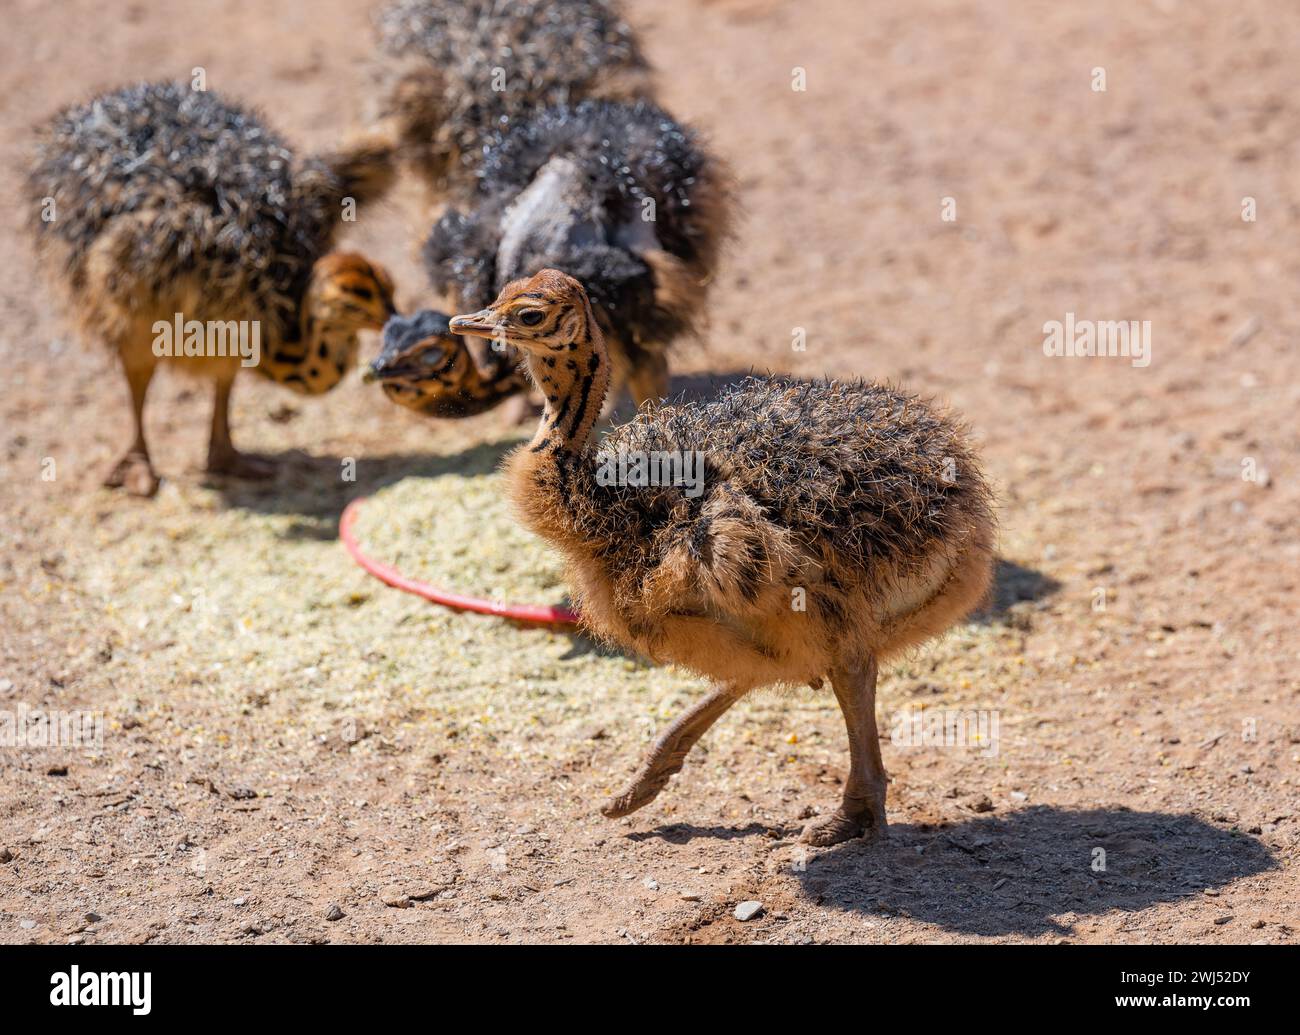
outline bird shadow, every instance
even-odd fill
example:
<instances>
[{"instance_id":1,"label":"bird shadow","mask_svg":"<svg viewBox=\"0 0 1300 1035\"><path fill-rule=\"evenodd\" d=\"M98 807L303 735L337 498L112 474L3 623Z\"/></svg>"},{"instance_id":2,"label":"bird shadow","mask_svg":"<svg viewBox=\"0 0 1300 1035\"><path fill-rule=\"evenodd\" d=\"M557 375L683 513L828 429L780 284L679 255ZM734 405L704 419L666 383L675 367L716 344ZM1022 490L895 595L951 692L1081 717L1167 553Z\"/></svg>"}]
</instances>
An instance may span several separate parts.
<instances>
[{"instance_id":1,"label":"bird shadow","mask_svg":"<svg viewBox=\"0 0 1300 1035\"><path fill-rule=\"evenodd\" d=\"M1040 571L1027 567L1005 558L997 558L995 565L992 586L986 603L972 614L970 621L981 624L991 624L1007 621L1015 604L1038 601L1057 592L1062 587L1060 582Z\"/></svg>"},{"instance_id":2,"label":"bird shadow","mask_svg":"<svg viewBox=\"0 0 1300 1035\"><path fill-rule=\"evenodd\" d=\"M952 825L892 824L886 841L853 840L814 855L796 851L795 872L804 894L823 907L880 917L905 916L957 932L981 935L1069 934L1078 917L1135 911L1193 896L1277 866L1270 849L1251 836L1211 825L1191 815L1132 811L1121 807L1081 810L1035 805L1003 816L974 818Z\"/></svg>"},{"instance_id":3,"label":"bird shadow","mask_svg":"<svg viewBox=\"0 0 1300 1035\"><path fill-rule=\"evenodd\" d=\"M703 827L692 824L676 823L660 826L648 831L629 833L626 840L637 841L661 840L673 844L684 845L698 838L708 838L714 840L730 840L770 834L770 828L757 823L751 823L743 827L731 826L719 826Z\"/></svg>"},{"instance_id":4,"label":"bird shadow","mask_svg":"<svg viewBox=\"0 0 1300 1035\"><path fill-rule=\"evenodd\" d=\"M262 482L217 478L206 483L221 495L227 508L298 518L278 533L284 538L328 540L338 536L340 515L348 503L409 477L433 478L448 474L472 476L491 474L514 445L514 441L480 443L450 454L396 454L347 457L308 454L299 449L264 455L277 465L275 478Z\"/></svg>"}]
</instances>

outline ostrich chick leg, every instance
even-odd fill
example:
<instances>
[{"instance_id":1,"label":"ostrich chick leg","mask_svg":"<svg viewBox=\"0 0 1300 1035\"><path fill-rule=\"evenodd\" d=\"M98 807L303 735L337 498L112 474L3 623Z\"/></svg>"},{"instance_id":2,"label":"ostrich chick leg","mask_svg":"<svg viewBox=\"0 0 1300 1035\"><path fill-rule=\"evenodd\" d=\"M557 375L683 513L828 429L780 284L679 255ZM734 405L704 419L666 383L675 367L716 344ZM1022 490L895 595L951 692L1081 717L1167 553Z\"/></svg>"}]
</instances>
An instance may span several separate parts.
<instances>
[{"instance_id":1,"label":"ostrich chick leg","mask_svg":"<svg viewBox=\"0 0 1300 1035\"><path fill-rule=\"evenodd\" d=\"M629 372L627 378L627 390L634 404L638 408L647 401L657 401L666 397L669 390L669 376L666 356L659 351L646 356L640 364Z\"/></svg>"},{"instance_id":2,"label":"ostrich chick leg","mask_svg":"<svg viewBox=\"0 0 1300 1035\"><path fill-rule=\"evenodd\" d=\"M883 837L887 827L885 808L887 777L883 767L875 714L875 693L877 677L877 664L873 656L865 661L837 668L831 672L832 684L847 727L850 752L850 772L845 787L841 806L832 814L807 825L801 835L801 841L818 846L829 846L861 835L868 831Z\"/></svg>"},{"instance_id":3,"label":"ostrich chick leg","mask_svg":"<svg viewBox=\"0 0 1300 1035\"><path fill-rule=\"evenodd\" d=\"M155 368L153 363L127 365L124 357L125 374L132 397L134 436L132 445L105 478L104 486L110 488L125 488L130 494L143 497L152 497L158 489L159 480L152 466L143 431L143 412L147 391Z\"/></svg>"},{"instance_id":4,"label":"ostrich chick leg","mask_svg":"<svg viewBox=\"0 0 1300 1035\"><path fill-rule=\"evenodd\" d=\"M229 403L234 377L233 373L220 377L216 382L207 469L210 473L223 474L245 479L264 479L272 477L276 468L269 461L240 453L234 447L231 438L229 424Z\"/></svg>"},{"instance_id":5,"label":"ostrich chick leg","mask_svg":"<svg viewBox=\"0 0 1300 1035\"><path fill-rule=\"evenodd\" d=\"M636 774L622 793L609 800L600 810L607 818L617 818L636 811L654 799L673 775L680 771L690 750L711 725L743 695L744 691L729 685L720 685L707 697L678 718L658 739Z\"/></svg>"}]
</instances>

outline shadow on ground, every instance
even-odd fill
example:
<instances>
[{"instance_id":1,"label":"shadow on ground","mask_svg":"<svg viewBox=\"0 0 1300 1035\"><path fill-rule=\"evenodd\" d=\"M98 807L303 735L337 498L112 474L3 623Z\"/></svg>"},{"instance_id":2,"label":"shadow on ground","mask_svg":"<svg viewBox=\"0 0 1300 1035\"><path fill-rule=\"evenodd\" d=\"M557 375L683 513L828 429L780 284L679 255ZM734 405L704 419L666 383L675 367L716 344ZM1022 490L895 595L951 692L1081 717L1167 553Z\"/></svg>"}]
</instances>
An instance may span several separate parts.
<instances>
[{"instance_id":1,"label":"shadow on ground","mask_svg":"<svg viewBox=\"0 0 1300 1035\"><path fill-rule=\"evenodd\" d=\"M266 455L278 466L275 478L261 483L231 479L215 479L210 483L222 496L227 507L263 513L297 515L301 518L282 533L286 538L330 540L337 537L339 517L348 503L409 477L437 477L444 474L485 475L494 471L515 442L482 443L451 454L399 454L350 458L330 455L312 455L298 450Z\"/></svg>"},{"instance_id":2,"label":"shadow on ground","mask_svg":"<svg viewBox=\"0 0 1300 1035\"><path fill-rule=\"evenodd\" d=\"M1061 586L1060 582L1041 572L1004 558L997 558L992 589L988 603L972 615L970 620L977 623L988 624L1007 621L1012 606L1025 602L1036 602L1057 592Z\"/></svg>"},{"instance_id":3,"label":"shadow on ground","mask_svg":"<svg viewBox=\"0 0 1300 1035\"><path fill-rule=\"evenodd\" d=\"M700 838L720 841L765 835L770 832L770 828L758 823L751 823L743 827L731 826L717 826L705 827L684 823L677 823L658 827L649 831L627 834L627 840L635 841L661 840L668 843L682 845Z\"/></svg>"},{"instance_id":4,"label":"shadow on ground","mask_svg":"<svg viewBox=\"0 0 1300 1035\"><path fill-rule=\"evenodd\" d=\"M1076 810L1037 805L999 817L981 817L941 828L905 824L891 826L888 842L851 841L807 858L805 870L795 872L805 894L824 907L883 917L903 915L956 932L984 935L1069 934L1073 921L1063 914L1097 915L1112 911L1134 911L1191 896L1276 867L1272 854L1255 838L1208 824L1193 816L1112 809ZM1103 859L1105 870L1093 869Z\"/></svg>"}]
</instances>

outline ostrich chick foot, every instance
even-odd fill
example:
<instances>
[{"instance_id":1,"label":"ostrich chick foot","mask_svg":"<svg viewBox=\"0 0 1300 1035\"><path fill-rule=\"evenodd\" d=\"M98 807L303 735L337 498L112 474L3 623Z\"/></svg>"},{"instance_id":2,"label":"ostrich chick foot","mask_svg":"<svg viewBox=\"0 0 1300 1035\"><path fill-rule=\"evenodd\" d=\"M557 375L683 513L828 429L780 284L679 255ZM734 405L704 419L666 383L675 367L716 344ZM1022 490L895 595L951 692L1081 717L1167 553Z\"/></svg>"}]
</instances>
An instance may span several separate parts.
<instances>
[{"instance_id":1,"label":"ostrich chick foot","mask_svg":"<svg viewBox=\"0 0 1300 1035\"><path fill-rule=\"evenodd\" d=\"M873 839L885 837L887 827L883 820L876 820L869 808L852 814L839 807L834 813L809 823L802 831L799 840L803 843L821 847L829 846L866 835Z\"/></svg>"},{"instance_id":2,"label":"ostrich chick foot","mask_svg":"<svg viewBox=\"0 0 1300 1035\"><path fill-rule=\"evenodd\" d=\"M601 813L608 818L618 818L636 811L655 799L671 777L681 769L685 756L684 752L679 759L655 766L654 759L648 760L639 773L635 776L622 793L608 800L601 808Z\"/></svg>"},{"instance_id":3,"label":"ostrich chick foot","mask_svg":"<svg viewBox=\"0 0 1300 1035\"><path fill-rule=\"evenodd\" d=\"M103 485L108 488L125 488L129 494L146 498L151 497L157 492L160 481L151 464L149 457L144 453L133 450L122 457L106 476Z\"/></svg>"}]
</instances>

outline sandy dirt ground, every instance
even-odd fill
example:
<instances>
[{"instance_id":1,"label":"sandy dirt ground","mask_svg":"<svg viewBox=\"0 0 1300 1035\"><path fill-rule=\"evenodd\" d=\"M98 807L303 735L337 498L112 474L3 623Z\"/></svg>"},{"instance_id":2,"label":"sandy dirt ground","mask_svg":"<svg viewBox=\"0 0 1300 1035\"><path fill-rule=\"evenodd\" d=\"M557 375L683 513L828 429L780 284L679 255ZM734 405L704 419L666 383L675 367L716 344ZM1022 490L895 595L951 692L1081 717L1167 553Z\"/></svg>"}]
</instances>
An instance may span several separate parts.
<instances>
[{"instance_id":1,"label":"sandy dirt ground","mask_svg":"<svg viewBox=\"0 0 1300 1035\"><path fill-rule=\"evenodd\" d=\"M93 709L107 719L102 751L0 747L0 942L1295 942L1300 924L1300 683L1296 671L1300 280L1300 10L1292 4L1106 0L1088 4L727 0L633 4L667 107L702 128L735 169L746 215L714 291L709 334L676 350L678 388L751 368L889 378L952 403L973 425L1002 504L997 600L941 642L881 674L892 830L889 842L801 851L800 819L834 806L848 761L842 724L830 693L757 694L727 716L656 803L624 821L603 820L596 807L630 772L654 730L703 692L699 680L596 650L584 639L445 612L369 580L336 543L338 517L347 500L416 474L489 472L506 430L496 415L436 426L392 407L354 377L330 396L304 401L251 378L236 391L235 440L284 462L273 484L208 483L200 472L210 403L207 389L165 374L152 392L147 426L166 485L151 503L96 488L127 439L127 394L107 355L75 345L32 265L18 174L32 123L63 104L132 78L186 76L203 65L210 87L257 104L300 147L325 147L362 116L372 43L363 3L9 1L0 50L5 275L0 292L0 711ZM406 307L432 302L413 254L429 215L409 184L353 227L346 242L392 265ZM1150 321L1153 362L1045 356L1043 325L1070 313L1081 319ZM997 716L997 746L893 743L892 720L921 707ZM732 914L747 899L764 910L744 923Z\"/></svg>"}]
</instances>

